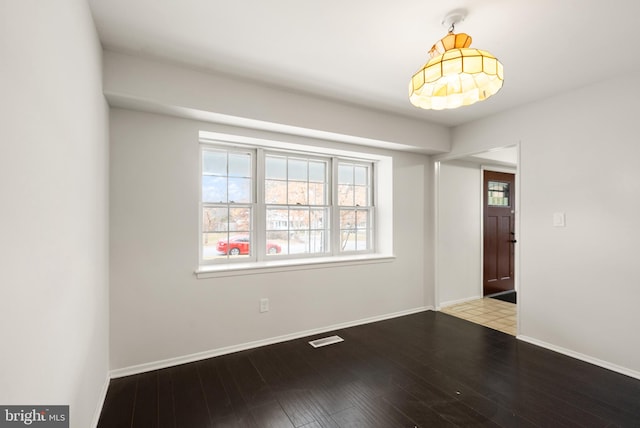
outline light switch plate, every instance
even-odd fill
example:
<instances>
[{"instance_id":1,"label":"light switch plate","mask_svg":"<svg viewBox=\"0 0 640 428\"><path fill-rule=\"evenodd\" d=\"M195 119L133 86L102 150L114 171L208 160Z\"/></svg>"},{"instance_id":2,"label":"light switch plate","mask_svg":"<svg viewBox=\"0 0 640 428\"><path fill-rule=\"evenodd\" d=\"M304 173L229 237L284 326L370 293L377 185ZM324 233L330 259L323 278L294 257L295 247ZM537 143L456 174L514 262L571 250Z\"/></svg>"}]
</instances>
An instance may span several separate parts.
<instances>
[{"instance_id":1,"label":"light switch plate","mask_svg":"<svg viewBox=\"0 0 640 428\"><path fill-rule=\"evenodd\" d=\"M556 227L565 227L566 225L566 220L565 213L561 212L557 212L553 214L553 226Z\"/></svg>"}]
</instances>

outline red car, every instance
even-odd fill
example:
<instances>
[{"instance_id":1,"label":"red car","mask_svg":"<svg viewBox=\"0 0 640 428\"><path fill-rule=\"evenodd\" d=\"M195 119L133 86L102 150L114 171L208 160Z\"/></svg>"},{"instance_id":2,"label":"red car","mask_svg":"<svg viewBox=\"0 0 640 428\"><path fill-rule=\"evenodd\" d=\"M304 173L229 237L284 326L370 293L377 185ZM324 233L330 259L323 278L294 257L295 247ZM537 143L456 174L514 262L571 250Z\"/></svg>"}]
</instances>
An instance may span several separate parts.
<instances>
[{"instance_id":1,"label":"red car","mask_svg":"<svg viewBox=\"0 0 640 428\"><path fill-rule=\"evenodd\" d=\"M219 254L240 255L248 255L250 252L250 238L246 235L237 235L225 240L219 240L217 244L217 250ZM271 242L267 242L267 250L268 254L277 254L281 252L281 247L277 244Z\"/></svg>"}]
</instances>

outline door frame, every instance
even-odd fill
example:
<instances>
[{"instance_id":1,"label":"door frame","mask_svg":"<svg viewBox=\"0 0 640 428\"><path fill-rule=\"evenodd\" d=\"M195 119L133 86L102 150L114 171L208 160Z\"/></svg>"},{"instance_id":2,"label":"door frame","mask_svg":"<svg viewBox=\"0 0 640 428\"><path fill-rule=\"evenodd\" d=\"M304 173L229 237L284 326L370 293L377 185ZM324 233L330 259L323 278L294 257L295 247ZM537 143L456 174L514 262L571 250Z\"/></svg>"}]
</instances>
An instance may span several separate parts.
<instances>
[{"instance_id":1,"label":"door frame","mask_svg":"<svg viewBox=\"0 0 640 428\"><path fill-rule=\"evenodd\" d=\"M441 310L440 291L443 286L440 282L440 259L439 248L442 237L439 229L440 219L440 208L439 204L442 184L441 180L440 165L444 162L460 160L469 156L512 147L516 148L517 160L515 169L505 166L480 164L479 192L482 197L484 191L482 180L482 174L485 169L500 172L515 173L515 184L517 196L515 206L515 234L517 241L521 243L520 223L521 205L522 196L520 183L521 149L521 144L518 142L514 144L496 147L472 152L453 155L441 155L434 158L433 214L434 248L434 304L436 312ZM483 296L483 239L484 230L483 225L482 198L480 198L480 227L478 231L480 238L478 251L480 258L480 269L477 284L478 296ZM514 278L514 289L518 291L518 304L522 303L522 285L520 281L520 245L515 245L514 264L515 273ZM520 310L517 314L517 336L520 330Z\"/></svg>"},{"instance_id":2,"label":"door frame","mask_svg":"<svg viewBox=\"0 0 640 428\"><path fill-rule=\"evenodd\" d=\"M518 165L514 168L505 167L490 165L481 165L480 194L481 211L480 230L481 243L480 254L481 267L480 278L480 296L484 296L484 222L485 218L484 213L484 175L485 171L505 173L514 174L514 184L516 197L514 207L514 229L516 240L518 240L519 234L519 220L518 216L519 210L519 201L520 197L519 192ZM514 245L514 291L518 292L518 276L519 270L517 254L518 249L518 245Z\"/></svg>"}]
</instances>

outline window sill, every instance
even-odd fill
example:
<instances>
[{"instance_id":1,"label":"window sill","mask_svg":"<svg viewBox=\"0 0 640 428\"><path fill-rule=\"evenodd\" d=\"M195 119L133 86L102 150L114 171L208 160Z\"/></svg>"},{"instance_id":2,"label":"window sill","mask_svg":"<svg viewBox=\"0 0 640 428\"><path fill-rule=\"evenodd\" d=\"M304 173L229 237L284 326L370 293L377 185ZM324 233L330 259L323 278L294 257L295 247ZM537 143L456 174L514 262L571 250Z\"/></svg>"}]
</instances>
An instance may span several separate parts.
<instances>
[{"instance_id":1,"label":"window sill","mask_svg":"<svg viewBox=\"0 0 640 428\"><path fill-rule=\"evenodd\" d=\"M200 266L195 272L196 277L200 279L271 273L300 270L319 269L368 264L392 262L396 257L392 255L372 254L365 255L334 257L295 259L246 263L238 263Z\"/></svg>"}]
</instances>

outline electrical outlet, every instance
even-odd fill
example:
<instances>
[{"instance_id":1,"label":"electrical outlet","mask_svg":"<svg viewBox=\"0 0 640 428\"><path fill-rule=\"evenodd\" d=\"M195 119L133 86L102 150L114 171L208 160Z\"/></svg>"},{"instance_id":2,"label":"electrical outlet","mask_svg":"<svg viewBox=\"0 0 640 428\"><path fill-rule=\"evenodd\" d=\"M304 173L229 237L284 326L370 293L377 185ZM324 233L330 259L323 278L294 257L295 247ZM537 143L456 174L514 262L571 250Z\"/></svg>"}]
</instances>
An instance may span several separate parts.
<instances>
[{"instance_id":1,"label":"electrical outlet","mask_svg":"<svg viewBox=\"0 0 640 428\"><path fill-rule=\"evenodd\" d=\"M269 299L267 298L263 298L261 299L260 300L260 307L259 311L262 313L270 311L269 310Z\"/></svg>"}]
</instances>

